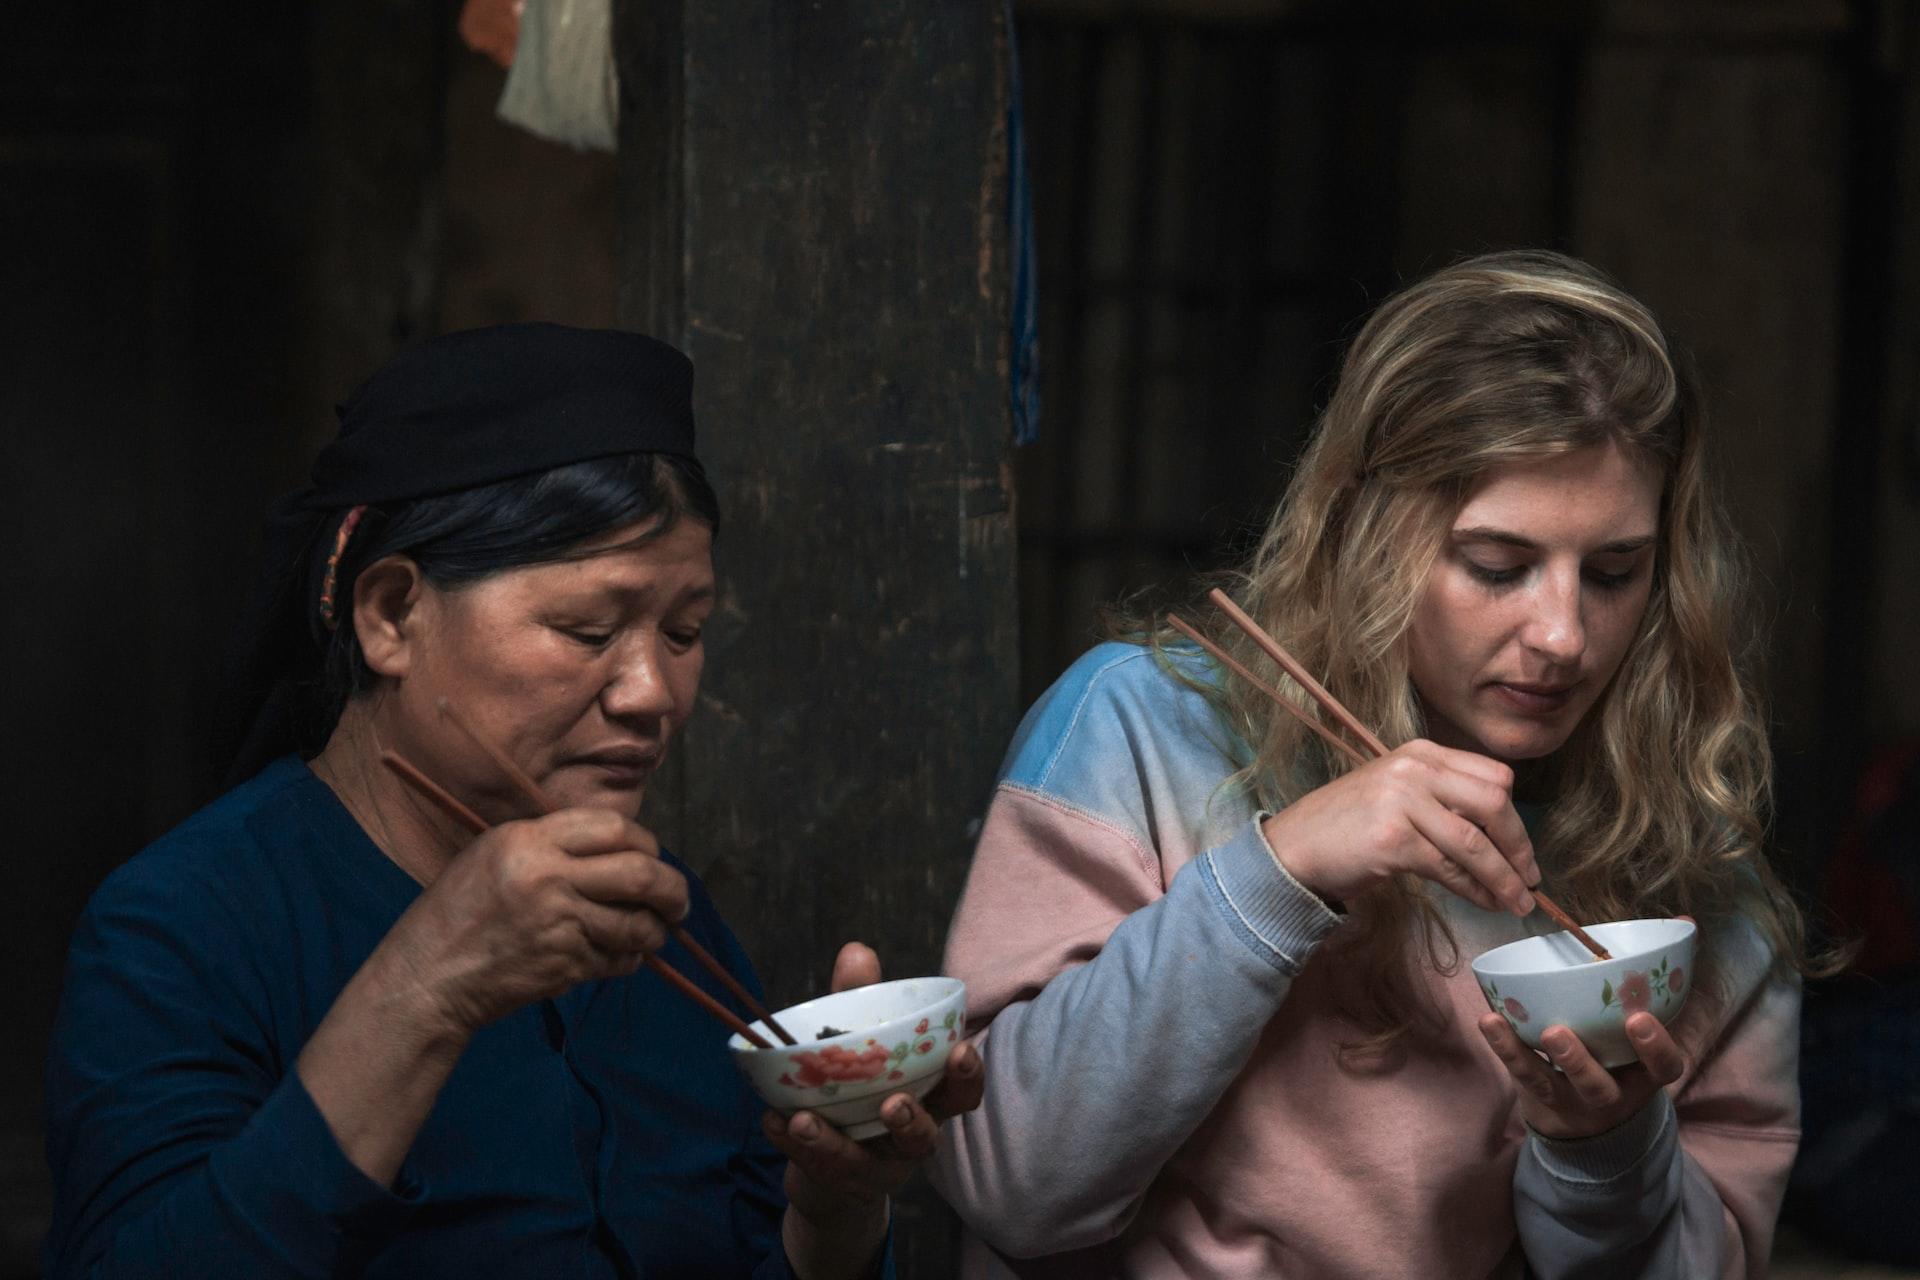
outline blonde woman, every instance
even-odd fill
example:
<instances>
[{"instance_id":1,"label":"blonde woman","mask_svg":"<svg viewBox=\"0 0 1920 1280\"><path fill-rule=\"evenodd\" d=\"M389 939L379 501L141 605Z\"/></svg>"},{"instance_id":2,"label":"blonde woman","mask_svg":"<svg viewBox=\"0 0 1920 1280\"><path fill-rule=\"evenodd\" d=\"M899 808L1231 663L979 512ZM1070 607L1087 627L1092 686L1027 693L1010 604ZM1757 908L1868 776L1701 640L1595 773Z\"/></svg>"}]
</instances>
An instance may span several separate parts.
<instances>
[{"instance_id":1,"label":"blonde woman","mask_svg":"<svg viewBox=\"0 0 1920 1280\"><path fill-rule=\"evenodd\" d=\"M1801 925L1759 850L1770 763L1761 717L1739 670L1732 549L1707 487L1696 397L1649 311L1587 265L1548 253L1480 257L1439 272L1384 303L1354 341L1316 435L1235 595L1394 750L1357 768L1195 650L1156 637L1094 648L1031 710L1011 747L949 943L948 968L967 980L989 1072L987 1108L956 1123L934 1177L970 1227L968 1274L1422 1278L1762 1276L1797 1134L1796 1047ZM1553 927L1531 911L1543 872L1559 902L1588 920L1689 913L1702 923L1697 994L1670 1030L1642 1010L1626 1020L1640 1062L1608 1072L1566 1028L1548 1031L1549 1065L1488 1010L1466 962L1486 948ZM1214 639L1264 671L1238 633L1216 622Z\"/></svg>"}]
</instances>

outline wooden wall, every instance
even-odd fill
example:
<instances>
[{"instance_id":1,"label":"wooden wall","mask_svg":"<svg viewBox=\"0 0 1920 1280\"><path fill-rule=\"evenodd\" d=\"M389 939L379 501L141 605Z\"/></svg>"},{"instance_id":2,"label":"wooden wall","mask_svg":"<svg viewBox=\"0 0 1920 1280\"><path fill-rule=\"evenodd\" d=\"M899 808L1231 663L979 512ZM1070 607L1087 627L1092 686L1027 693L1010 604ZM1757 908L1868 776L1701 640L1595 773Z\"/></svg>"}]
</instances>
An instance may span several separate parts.
<instances>
[{"instance_id":1,"label":"wooden wall","mask_svg":"<svg viewBox=\"0 0 1920 1280\"><path fill-rule=\"evenodd\" d=\"M723 497L719 606L707 630L708 672L674 772L649 800L648 820L703 874L779 1004L824 990L836 949L849 938L870 943L894 976L933 972L1001 752L1016 719L1005 189L1006 38L996 5L926 7L917 0L836 0L804 7L770 0L729 8L668 3L629 6L622 32L622 319L678 342L694 358L702 453ZM946 1211L917 1194L901 1207L902 1275L949 1275L952 1237Z\"/></svg>"}]
</instances>

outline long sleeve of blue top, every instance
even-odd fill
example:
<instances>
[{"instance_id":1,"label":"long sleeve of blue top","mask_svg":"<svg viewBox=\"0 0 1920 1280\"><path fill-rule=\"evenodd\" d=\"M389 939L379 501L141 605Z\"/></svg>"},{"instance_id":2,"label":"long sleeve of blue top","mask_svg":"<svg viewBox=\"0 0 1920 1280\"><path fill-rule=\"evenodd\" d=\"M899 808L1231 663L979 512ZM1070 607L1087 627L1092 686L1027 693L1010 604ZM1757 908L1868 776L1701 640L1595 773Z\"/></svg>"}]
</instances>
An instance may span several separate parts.
<instances>
[{"instance_id":1,"label":"long sleeve of blue top","mask_svg":"<svg viewBox=\"0 0 1920 1280\"><path fill-rule=\"evenodd\" d=\"M299 1051L348 980L419 893L300 761L285 759L197 815L116 871L90 902L75 935L46 1077L48 1151L57 1198L43 1259L48 1277L642 1277L749 1276L769 1280L792 1275L780 1243L783 1160L759 1134L759 1104L729 1059L724 1031L689 1001L649 975L590 984L520 1010L478 1032L451 1074L392 1186L375 1185L347 1159L292 1067ZM749 962L692 875L691 934L753 987ZM730 1003L693 960L673 945L662 956Z\"/></svg>"}]
</instances>

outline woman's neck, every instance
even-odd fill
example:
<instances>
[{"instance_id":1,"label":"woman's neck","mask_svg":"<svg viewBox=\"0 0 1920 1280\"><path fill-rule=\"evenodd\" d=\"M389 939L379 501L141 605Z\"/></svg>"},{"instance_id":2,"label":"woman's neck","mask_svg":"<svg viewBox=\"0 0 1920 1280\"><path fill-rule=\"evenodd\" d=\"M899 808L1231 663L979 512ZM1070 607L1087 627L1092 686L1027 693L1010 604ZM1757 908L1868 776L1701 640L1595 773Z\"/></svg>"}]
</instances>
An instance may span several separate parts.
<instances>
[{"instance_id":1,"label":"woman's neck","mask_svg":"<svg viewBox=\"0 0 1920 1280\"><path fill-rule=\"evenodd\" d=\"M376 726L378 709L373 699L351 700L322 751L309 762L310 769L332 792L377 847L400 868L423 885L430 884L472 837L403 783L381 763L382 741Z\"/></svg>"}]
</instances>

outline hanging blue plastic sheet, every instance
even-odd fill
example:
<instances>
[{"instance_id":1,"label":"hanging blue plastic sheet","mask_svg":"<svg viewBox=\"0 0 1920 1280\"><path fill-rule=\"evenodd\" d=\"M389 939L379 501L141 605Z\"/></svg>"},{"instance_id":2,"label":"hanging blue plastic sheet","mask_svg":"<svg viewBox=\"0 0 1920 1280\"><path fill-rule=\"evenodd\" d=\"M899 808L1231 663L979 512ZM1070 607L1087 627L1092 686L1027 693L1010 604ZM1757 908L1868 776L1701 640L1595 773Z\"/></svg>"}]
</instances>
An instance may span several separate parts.
<instances>
[{"instance_id":1,"label":"hanging blue plastic sheet","mask_svg":"<svg viewBox=\"0 0 1920 1280\"><path fill-rule=\"evenodd\" d=\"M1041 408L1037 249L1034 227L1032 190L1025 138L1019 54L1012 1L1006 0L1005 17L1011 73L1008 131L1010 193L1008 202L1012 271L1011 309L1011 406L1014 444L1030 444L1038 438Z\"/></svg>"}]
</instances>

